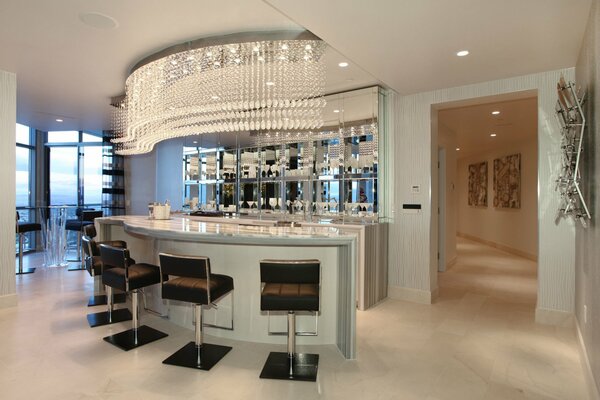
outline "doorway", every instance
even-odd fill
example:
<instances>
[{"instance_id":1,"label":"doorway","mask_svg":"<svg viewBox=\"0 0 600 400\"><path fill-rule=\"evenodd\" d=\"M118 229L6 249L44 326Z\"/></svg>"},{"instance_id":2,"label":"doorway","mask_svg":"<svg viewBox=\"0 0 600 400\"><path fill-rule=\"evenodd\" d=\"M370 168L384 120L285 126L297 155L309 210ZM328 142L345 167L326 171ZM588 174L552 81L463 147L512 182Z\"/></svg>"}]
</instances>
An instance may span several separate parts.
<instances>
[{"instance_id":1,"label":"doorway","mask_svg":"<svg viewBox=\"0 0 600 400\"><path fill-rule=\"evenodd\" d=\"M537 282L538 228L538 199L537 94L530 92L515 93L441 104L432 107L432 131L437 137L437 156L438 169L436 184L431 186L437 192L432 198L436 200L437 218L438 278L440 291L444 291L444 284L448 284L448 279L441 278L443 274L451 274L453 284L459 284L460 279L469 279L470 290L484 290L493 286L486 285L487 279L472 279L474 274L494 274L501 280L505 278L507 282L516 277L525 276L528 283L524 284L533 291L533 308L535 304L537 284L531 285L532 276ZM511 270L508 259L501 259L503 253L515 258L522 271ZM480 289L474 286L478 282L482 283ZM499 268L489 268L498 262ZM451 271L456 264L458 271Z\"/></svg>"}]
</instances>

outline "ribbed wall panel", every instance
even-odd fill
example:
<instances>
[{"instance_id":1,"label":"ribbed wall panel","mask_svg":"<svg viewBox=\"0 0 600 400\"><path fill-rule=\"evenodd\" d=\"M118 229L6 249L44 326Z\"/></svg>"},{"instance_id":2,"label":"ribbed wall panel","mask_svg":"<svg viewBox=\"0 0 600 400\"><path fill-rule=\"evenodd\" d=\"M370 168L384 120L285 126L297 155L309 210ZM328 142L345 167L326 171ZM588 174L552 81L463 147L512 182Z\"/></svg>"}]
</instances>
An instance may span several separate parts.
<instances>
[{"instance_id":1,"label":"ribbed wall panel","mask_svg":"<svg viewBox=\"0 0 600 400\"><path fill-rule=\"evenodd\" d=\"M11 73L0 71L0 186L3 190L3 194L0 198L0 297L16 293L15 274L15 162L16 98L16 76Z\"/></svg>"},{"instance_id":2,"label":"ribbed wall panel","mask_svg":"<svg viewBox=\"0 0 600 400\"><path fill-rule=\"evenodd\" d=\"M574 78L573 68L434 91L406 96L391 95L389 100L393 102L390 133L393 137L395 162L393 183L394 187L393 221L390 227L389 255L390 259L389 281L391 285L434 292L437 286L437 244L431 246L437 239L429 238L437 236L431 227L432 193L432 166L437 156L437 143L432 143L431 126L431 113L432 105L481 97L535 90L538 95L538 136L539 156L538 181L539 205L538 209L539 237L538 308L572 312L574 297L574 226L569 220L555 224L556 211L559 205L559 195L554 190L554 184L560 164L560 127L554 115L554 107L556 100L556 84L562 73L567 80ZM402 203L422 203L422 214L402 214ZM411 193L412 185L420 185L420 194Z\"/></svg>"}]
</instances>

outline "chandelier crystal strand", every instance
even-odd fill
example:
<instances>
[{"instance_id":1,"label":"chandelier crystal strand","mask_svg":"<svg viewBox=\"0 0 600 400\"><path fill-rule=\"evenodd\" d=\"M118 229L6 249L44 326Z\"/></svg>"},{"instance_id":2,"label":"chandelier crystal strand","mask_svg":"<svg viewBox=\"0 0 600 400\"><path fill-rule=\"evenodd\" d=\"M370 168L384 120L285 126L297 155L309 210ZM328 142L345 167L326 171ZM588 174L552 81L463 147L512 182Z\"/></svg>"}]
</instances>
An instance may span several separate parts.
<instances>
[{"instance_id":1,"label":"chandelier crystal strand","mask_svg":"<svg viewBox=\"0 0 600 400\"><path fill-rule=\"evenodd\" d=\"M321 40L300 40L259 41L202 47L171 54L148 63L135 70L127 79L125 98L114 113L114 128L118 135L113 140L119 154L138 154L151 151L156 143L171 138L217 132L261 131L259 132L317 129L322 126L322 110L325 105L323 97L324 83L324 68L322 56L326 46Z\"/></svg>"}]
</instances>

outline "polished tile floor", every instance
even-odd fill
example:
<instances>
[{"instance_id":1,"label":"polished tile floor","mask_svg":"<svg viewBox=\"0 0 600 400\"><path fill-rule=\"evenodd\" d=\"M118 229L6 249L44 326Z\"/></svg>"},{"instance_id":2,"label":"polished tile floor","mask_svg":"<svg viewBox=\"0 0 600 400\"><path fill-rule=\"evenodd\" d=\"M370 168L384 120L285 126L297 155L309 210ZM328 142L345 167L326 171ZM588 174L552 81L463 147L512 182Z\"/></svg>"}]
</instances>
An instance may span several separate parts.
<instances>
[{"instance_id":1,"label":"polished tile floor","mask_svg":"<svg viewBox=\"0 0 600 400\"><path fill-rule=\"evenodd\" d=\"M92 292L92 279L84 272L68 272L63 268L41 268L34 274L17 277L19 304L17 308L0 310L0 399L161 399L165 398L210 399L412 399L438 400L447 399L586 399L575 333L572 328L545 326L534 324L536 281L536 263L460 239L458 261L449 271L439 275L440 296L434 305L422 305L388 299L370 311L358 313L358 361L345 361L334 346L319 346L302 349L321 353L318 383L259 380L258 375L269 351L286 349L283 342L279 349L267 345L210 338L211 342L233 345L234 349L210 373L162 365L161 361L193 337L193 332L176 326L163 319L142 313L143 322L170 334L168 338L129 352L124 352L102 341L102 337L129 328L128 323L91 329L86 324L86 296ZM39 264L40 254L25 257L29 264Z\"/></svg>"}]
</instances>

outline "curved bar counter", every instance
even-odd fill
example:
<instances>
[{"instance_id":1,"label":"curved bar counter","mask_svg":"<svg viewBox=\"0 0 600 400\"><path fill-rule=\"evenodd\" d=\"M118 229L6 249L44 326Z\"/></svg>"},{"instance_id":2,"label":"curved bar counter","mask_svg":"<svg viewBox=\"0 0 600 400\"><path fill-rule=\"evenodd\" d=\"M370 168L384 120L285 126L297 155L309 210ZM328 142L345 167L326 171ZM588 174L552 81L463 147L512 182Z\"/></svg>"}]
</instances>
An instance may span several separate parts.
<instances>
[{"instance_id":1,"label":"curved bar counter","mask_svg":"<svg viewBox=\"0 0 600 400\"><path fill-rule=\"evenodd\" d=\"M204 318L204 323L222 326L233 326L233 330L207 328L206 332L211 335L246 341L285 344L284 336L269 335L269 331L286 331L286 314L268 315L260 310L260 284L259 263L260 259L300 259L315 258L321 260L321 310L316 321L312 315L298 316L297 331L313 331L318 323L318 336L298 336L298 344L335 344L346 359L356 359L356 305L357 235L341 232L335 227L281 227L211 222L185 217L173 217L169 220L151 220L144 216L120 216L95 219L100 240L126 240L133 258L138 262L159 264L158 253L163 252L185 255L202 255L210 258L212 271L232 276L234 280L234 294L221 299L215 308L207 311ZM147 289L148 307L182 326L193 328L193 313L189 304L162 300L159 284Z\"/></svg>"}]
</instances>

